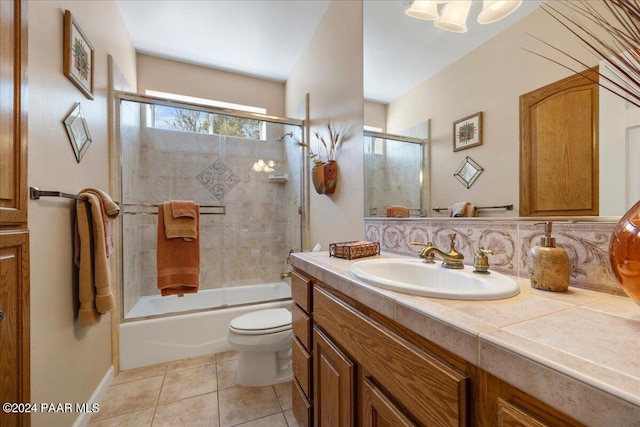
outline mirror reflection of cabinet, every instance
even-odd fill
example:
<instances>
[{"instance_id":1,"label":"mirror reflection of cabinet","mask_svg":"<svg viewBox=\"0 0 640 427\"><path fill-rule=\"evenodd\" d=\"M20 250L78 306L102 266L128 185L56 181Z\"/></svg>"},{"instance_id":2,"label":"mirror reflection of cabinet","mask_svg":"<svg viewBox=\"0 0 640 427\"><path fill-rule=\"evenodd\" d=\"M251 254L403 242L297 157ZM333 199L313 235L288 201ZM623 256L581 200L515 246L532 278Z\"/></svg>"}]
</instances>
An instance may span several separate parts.
<instances>
[{"instance_id":1,"label":"mirror reflection of cabinet","mask_svg":"<svg viewBox=\"0 0 640 427\"><path fill-rule=\"evenodd\" d=\"M365 217L380 217L425 216L425 188L428 188L427 178L428 174L428 139L424 139L369 131L364 131L364 173ZM387 209L390 207L398 207L398 209ZM401 214L406 207L406 214Z\"/></svg>"},{"instance_id":2,"label":"mirror reflection of cabinet","mask_svg":"<svg viewBox=\"0 0 640 427\"><path fill-rule=\"evenodd\" d=\"M520 216L557 216L599 215L599 159L598 154L599 98L598 72L596 68L567 78L520 96L520 126L521 138L520 161Z\"/></svg>"}]
</instances>

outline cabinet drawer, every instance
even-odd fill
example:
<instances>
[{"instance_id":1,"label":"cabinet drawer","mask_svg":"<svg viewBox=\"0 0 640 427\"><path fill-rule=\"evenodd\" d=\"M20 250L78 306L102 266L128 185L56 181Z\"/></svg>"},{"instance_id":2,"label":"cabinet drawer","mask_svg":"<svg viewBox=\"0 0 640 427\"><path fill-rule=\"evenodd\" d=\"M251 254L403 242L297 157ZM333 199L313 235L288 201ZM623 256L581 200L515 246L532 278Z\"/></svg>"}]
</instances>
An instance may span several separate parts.
<instances>
[{"instance_id":1,"label":"cabinet drawer","mask_svg":"<svg viewBox=\"0 0 640 427\"><path fill-rule=\"evenodd\" d=\"M312 282L298 273L294 271L291 277L291 292L293 301L299 305L306 313L312 313Z\"/></svg>"},{"instance_id":2,"label":"cabinet drawer","mask_svg":"<svg viewBox=\"0 0 640 427\"><path fill-rule=\"evenodd\" d=\"M300 427L308 427L312 425L312 409L311 405L301 389L299 384L294 378L292 389L292 408L293 414Z\"/></svg>"},{"instance_id":3,"label":"cabinet drawer","mask_svg":"<svg viewBox=\"0 0 640 427\"><path fill-rule=\"evenodd\" d=\"M311 344L311 321L310 317L305 314L296 304L292 304L292 329L294 334L300 341L300 342L308 352L311 352L312 345Z\"/></svg>"},{"instance_id":4,"label":"cabinet drawer","mask_svg":"<svg viewBox=\"0 0 640 427\"><path fill-rule=\"evenodd\" d=\"M293 339L292 354L293 373L306 397L311 398L311 361L312 363L311 355L306 351L301 343L295 338Z\"/></svg>"}]
</instances>

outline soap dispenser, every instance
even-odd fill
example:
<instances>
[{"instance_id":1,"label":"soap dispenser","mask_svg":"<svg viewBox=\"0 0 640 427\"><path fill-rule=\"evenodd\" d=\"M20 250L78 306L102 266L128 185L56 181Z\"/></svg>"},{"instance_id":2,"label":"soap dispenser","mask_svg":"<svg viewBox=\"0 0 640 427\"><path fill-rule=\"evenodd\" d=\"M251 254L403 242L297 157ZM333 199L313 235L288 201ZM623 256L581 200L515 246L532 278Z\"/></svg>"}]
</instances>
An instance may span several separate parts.
<instances>
[{"instance_id":1,"label":"soap dispenser","mask_svg":"<svg viewBox=\"0 0 640 427\"><path fill-rule=\"evenodd\" d=\"M544 224L544 237L541 238L539 246L535 246L530 250L528 264L529 269L531 286L537 289L559 292L563 292L567 290L569 286L570 274L570 265L567 252L562 248L555 246L555 238L551 237L552 227L552 222L536 223L536 225Z\"/></svg>"}]
</instances>

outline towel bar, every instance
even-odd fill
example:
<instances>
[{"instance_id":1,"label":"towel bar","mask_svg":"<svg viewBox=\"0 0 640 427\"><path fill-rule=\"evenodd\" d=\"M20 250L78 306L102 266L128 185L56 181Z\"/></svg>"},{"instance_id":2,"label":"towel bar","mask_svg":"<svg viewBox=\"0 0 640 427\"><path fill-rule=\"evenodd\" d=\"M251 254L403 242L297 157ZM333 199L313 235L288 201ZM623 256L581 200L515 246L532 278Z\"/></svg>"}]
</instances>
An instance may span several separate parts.
<instances>
[{"instance_id":1,"label":"towel bar","mask_svg":"<svg viewBox=\"0 0 640 427\"><path fill-rule=\"evenodd\" d=\"M477 207L476 209L480 210L491 209L498 209L513 210L513 203L508 205L495 206ZM449 208L445 208L435 207L437 208L432 208L432 210L438 212L443 211L447 211L448 209Z\"/></svg>"}]
</instances>

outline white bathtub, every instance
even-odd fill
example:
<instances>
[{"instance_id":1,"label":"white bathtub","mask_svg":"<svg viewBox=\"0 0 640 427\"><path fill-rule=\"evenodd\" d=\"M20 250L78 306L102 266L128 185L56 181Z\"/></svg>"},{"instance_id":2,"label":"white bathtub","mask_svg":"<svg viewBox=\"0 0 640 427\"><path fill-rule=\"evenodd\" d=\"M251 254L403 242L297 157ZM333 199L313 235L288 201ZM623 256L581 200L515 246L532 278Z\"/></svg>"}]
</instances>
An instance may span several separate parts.
<instances>
[{"instance_id":1,"label":"white bathtub","mask_svg":"<svg viewBox=\"0 0 640 427\"><path fill-rule=\"evenodd\" d=\"M187 294L183 297L172 296L168 297L155 296L145 297L138 302L127 315L126 320L120 326L120 369L125 370L170 361L216 353L231 349L226 339L228 324L234 317L252 311L271 308L290 307L290 285L284 282L200 291L196 294ZM161 317L136 320L132 317L143 317L165 315ZM272 302L259 302L271 299Z\"/></svg>"}]
</instances>

